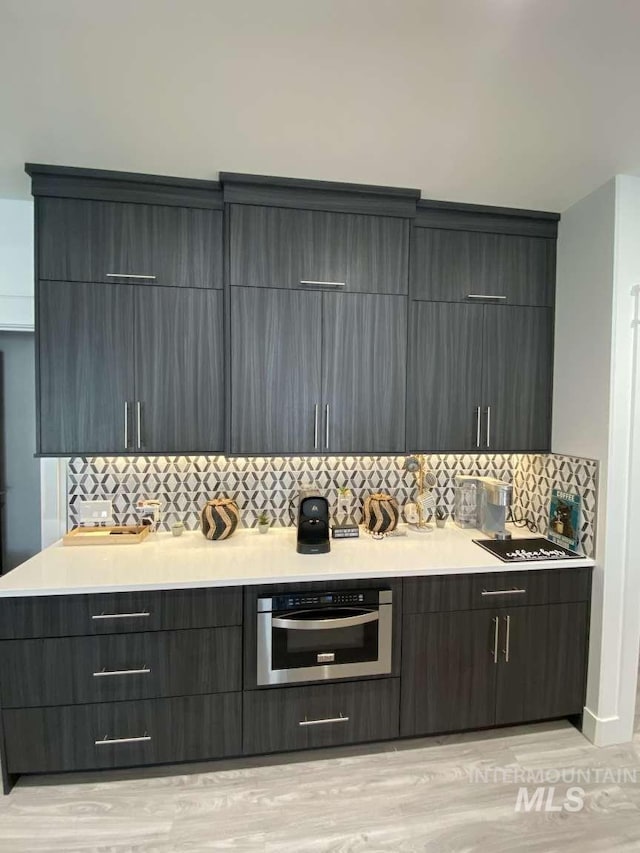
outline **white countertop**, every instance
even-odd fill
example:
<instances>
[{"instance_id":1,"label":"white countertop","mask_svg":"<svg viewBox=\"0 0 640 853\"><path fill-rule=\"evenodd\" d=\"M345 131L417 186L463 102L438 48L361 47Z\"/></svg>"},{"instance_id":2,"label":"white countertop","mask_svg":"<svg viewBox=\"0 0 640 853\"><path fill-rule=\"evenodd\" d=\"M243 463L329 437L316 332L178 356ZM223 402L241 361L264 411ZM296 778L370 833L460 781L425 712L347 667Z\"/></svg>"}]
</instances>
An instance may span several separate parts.
<instances>
[{"instance_id":1,"label":"white countertop","mask_svg":"<svg viewBox=\"0 0 640 853\"><path fill-rule=\"evenodd\" d=\"M382 577L419 576L593 566L595 561L586 558L519 563L503 563L473 542L474 538L486 538L476 529L463 530L450 523L445 528L426 533L408 531L407 535L376 540L361 531L359 539L331 541L331 553L324 555L300 555L296 553L296 532L294 528L274 528L262 536L257 530L239 530L227 541L213 542L206 540L200 532L185 532L179 539L168 533L152 534L145 542L135 545L71 547L56 543L0 578L0 596L7 597L129 591L145 589L188 588ZM534 535L513 529L514 538Z\"/></svg>"}]
</instances>

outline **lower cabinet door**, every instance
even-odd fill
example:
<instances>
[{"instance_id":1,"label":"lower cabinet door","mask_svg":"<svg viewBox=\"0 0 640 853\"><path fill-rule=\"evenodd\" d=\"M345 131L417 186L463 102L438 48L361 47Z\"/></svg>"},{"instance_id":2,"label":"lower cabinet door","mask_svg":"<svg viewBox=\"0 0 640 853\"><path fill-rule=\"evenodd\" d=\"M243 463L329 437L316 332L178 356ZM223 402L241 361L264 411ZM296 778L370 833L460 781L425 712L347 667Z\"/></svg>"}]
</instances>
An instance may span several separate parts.
<instances>
[{"instance_id":1,"label":"lower cabinet door","mask_svg":"<svg viewBox=\"0 0 640 853\"><path fill-rule=\"evenodd\" d=\"M496 616L492 610L408 615L404 616L400 734L410 736L485 727L495 724L495 691L499 657L496 642L497 632Z\"/></svg>"},{"instance_id":2,"label":"lower cabinet door","mask_svg":"<svg viewBox=\"0 0 640 853\"><path fill-rule=\"evenodd\" d=\"M12 773L50 772L134 766L181 761L202 760L239 754L241 750L241 693L228 693L206 696L194 696L165 699L12 710L5 710L3 714L7 752L7 770Z\"/></svg>"},{"instance_id":3,"label":"lower cabinet door","mask_svg":"<svg viewBox=\"0 0 640 853\"><path fill-rule=\"evenodd\" d=\"M379 680L250 691L244 692L244 754L274 752L395 738L398 734L399 679Z\"/></svg>"},{"instance_id":4,"label":"lower cabinet door","mask_svg":"<svg viewBox=\"0 0 640 853\"><path fill-rule=\"evenodd\" d=\"M555 718L581 713L584 705L585 687L588 604L579 602L498 610L500 622L500 665L498 669L496 713L496 725Z\"/></svg>"}]
</instances>

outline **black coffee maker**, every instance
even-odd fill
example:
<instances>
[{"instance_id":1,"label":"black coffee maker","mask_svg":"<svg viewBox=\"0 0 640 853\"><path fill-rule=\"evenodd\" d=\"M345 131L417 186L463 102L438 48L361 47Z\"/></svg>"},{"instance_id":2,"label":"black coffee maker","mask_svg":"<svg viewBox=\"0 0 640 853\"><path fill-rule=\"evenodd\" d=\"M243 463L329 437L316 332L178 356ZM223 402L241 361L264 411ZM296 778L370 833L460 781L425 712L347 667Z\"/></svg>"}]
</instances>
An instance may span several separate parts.
<instances>
[{"instance_id":1,"label":"black coffee maker","mask_svg":"<svg viewBox=\"0 0 640 853\"><path fill-rule=\"evenodd\" d=\"M297 552L301 554L323 554L330 552L329 523L329 506L327 498L320 496L310 491L301 491L299 499L297 538Z\"/></svg>"}]
</instances>

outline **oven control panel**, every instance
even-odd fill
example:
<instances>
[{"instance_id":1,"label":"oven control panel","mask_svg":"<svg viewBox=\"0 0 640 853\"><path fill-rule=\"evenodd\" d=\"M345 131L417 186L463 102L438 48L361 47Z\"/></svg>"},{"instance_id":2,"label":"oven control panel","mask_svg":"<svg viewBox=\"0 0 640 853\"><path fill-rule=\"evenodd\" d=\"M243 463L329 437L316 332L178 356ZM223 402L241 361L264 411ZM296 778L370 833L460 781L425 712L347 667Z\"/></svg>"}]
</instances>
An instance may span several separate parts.
<instances>
[{"instance_id":1,"label":"oven control panel","mask_svg":"<svg viewBox=\"0 0 640 853\"><path fill-rule=\"evenodd\" d=\"M272 611L279 611L299 608L336 607L372 605L377 606L380 602L381 590L365 590L311 593L292 593L284 595L275 596L269 599Z\"/></svg>"}]
</instances>

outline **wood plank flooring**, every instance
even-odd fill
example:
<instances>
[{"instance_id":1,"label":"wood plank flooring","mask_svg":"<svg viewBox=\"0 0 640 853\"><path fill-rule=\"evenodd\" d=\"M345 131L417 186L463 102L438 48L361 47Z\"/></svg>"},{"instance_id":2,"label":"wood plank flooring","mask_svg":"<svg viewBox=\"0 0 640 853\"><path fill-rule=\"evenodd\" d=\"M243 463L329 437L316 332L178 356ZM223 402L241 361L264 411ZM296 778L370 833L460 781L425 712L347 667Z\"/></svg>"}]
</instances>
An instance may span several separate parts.
<instances>
[{"instance_id":1,"label":"wood plank flooring","mask_svg":"<svg viewBox=\"0 0 640 853\"><path fill-rule=\"evenodd\" d=\"M475 733L189 767L157 768L147 771L22 778L10 796L0 799L0 852L5 853L84 853L100 851L114 853L177 853L216 850L270 853L466 853L551 853L640 851L640 734L631 744L603 749L594 747L566 721ZM533 770L571 768L598 770L625 768L637 771L637 785L605 779L582 785L586 794L583 811L525 812L515 810L519 781L473 783L468 774L492 768ZM561 802L568 785L559 783L556 795Z\"/></svg>"}]
</instances>

